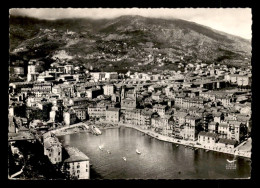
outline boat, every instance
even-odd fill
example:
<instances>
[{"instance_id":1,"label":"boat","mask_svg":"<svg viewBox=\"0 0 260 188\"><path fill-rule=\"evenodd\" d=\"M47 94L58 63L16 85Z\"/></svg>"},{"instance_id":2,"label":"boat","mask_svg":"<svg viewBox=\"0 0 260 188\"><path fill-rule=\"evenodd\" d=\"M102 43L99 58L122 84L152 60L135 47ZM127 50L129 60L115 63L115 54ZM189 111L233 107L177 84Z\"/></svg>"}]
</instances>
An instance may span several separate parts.
<instances>
[{"instance_id":1,"label":"boat","mask_svg":"<svg viewBox=\"0 0 260 188\"><path fill-rule=\"evenodd\" d=\"M112 154L111 153L108 149L107 152L108 154Z\"/></svg>"},{"instance_id":2,"label":"boat","mask_svg":"<svg viewBox=\"0 0 260 188\"><path fill-rule=\"evenodd\" d=\"M136 148L136 153L140 155L142 153L137 149Z\"/></svg>"},{"instance_id":3,"label":"boat","mask_svg":"<svg viewBox=\"0 0 260 188\"><path fill-rule=\"evenodd\" d=\"M98 147L100 148L98 149L103 150L103 147L101 146Z\"/></svg>"},{"instance_id":4,"label":"boat","mask_svg":"<svg viewBox=\"0 0 260 188\"><path fill-rule=\"evenodd\" d=\"M199 149L197 148L195 148L195 151Z\"/></svg>"},{"instance_id":5,"label":"boat","mask_svg":"<svg viewBox=\"0 0 260 188\"><path fill-rule=\"evenodd\" d=\"M124 157L122 157L125 162L126 160L126 158Z\"/></svg>"},{"instance_id":6,"label":"boat","mask_svg":"<svg viewBox=\"0 0 260 188\"><path fill-rule=\"evenodd\" d=\"M206 150L207 153L209 150Z\"/></svg>"},{"instance_id":7,"label":"boat","mask_svg":"<svg viewBox=\"0 0 260 188\"><path fill-rule=\"evenodd\" d=\"M233 163L237 160L228 160L227 158L227 162L232 163Z\"/></svg>"},{"instance_id":8,"label":"boat","mask_svg":"<svg viewBox=\"0 0 260 188\"><path fill-rule=\"evenodd\" d=\"M176 145L177 148L179 145Z\"/></svg>"}]
</instances>

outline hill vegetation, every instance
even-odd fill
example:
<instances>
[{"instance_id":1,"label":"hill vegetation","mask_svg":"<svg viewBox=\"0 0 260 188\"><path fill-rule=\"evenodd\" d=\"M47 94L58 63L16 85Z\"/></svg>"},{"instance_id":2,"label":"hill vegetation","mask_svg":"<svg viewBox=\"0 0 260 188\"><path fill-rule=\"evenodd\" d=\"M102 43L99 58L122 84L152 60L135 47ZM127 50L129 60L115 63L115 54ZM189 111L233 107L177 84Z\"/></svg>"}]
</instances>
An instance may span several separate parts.
<instances>
[{"instance_id":1,"label":"hill vegetation","mask_svg":"<svg viewBox=\"0 0 260 188\"><path fill-rule=\"evenodd\" d=\"M32 58L48 59L48 63L53 56L61 51L65 51L68 56L72 57L72 62L81 64L85 66L93 66L101 70L117 70L123 72L130 70L142 70L149 71L162 68L177 69L177 62L193 63L198 62L215 63L213 62L239 66L243 66L245 59L251 59L251 44L248 40L221 32L195 23L177 19L170 20L155 18L147 18L139 16L123 16L113 19L104 19L100 20L88 19L39 20L34 18L15 16L10 16L10 60L14 61L18 59L28 60Z\"/></svg>"}]
</instances>

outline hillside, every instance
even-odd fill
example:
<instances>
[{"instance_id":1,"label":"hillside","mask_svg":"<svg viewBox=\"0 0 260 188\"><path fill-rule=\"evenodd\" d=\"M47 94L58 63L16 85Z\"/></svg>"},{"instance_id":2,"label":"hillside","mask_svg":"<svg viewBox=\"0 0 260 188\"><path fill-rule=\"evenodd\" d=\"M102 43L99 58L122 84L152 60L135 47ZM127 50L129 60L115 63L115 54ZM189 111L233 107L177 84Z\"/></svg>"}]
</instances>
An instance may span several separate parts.
<instances>
[{"instance_id":1,"label":"hillside","mask_svg":"<svg viewBox=\"0 0 260 188\"><path fill-rule=\"evenodd\" d=\"M41 20L25 17L18 17L10 16L10 52L11 60L15 59L46 58L52 58L53 56L61 58L68 58L71 62L95 67L102 70L106 70L111 69L117 71L124 72L130 70L150 71L154 69L176 69L176 62L181 61L185 63L203 62L210 63L215 62L238 66L243 66L246 58L251 59L251 44L248 40L221 32L195 23L177 19L169 19L147 18L139 16L123 16L113 19L106 19L100 20L84 19Z\"/></svg>"}]
</instances>

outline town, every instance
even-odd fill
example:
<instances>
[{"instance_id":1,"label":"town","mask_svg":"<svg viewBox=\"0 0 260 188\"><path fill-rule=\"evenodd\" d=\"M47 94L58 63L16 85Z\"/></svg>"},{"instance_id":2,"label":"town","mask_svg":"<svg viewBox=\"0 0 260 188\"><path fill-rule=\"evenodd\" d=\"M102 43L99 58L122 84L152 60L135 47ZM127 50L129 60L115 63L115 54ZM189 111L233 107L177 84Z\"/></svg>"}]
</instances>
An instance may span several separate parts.
<instances>
[{"instance_id":1,"label":"town","mask_svg":"<svg viewBox=\"0 0 260 188\"><path fill-rule=\"evenodd\" d=\"M251 158L251 65L246 68L229 68L225 65L197 63L183 65L183 71L164 70L144 73L128 71L126 74L114 72L94 72L92 66L89 70L82 66L75 66L67 61L58 59L51 64L49 69L44 69L44 62L37 59L31 59L28 63L27 70L20 66L12 66L12 74L18 76L25 76L27 80L23 82L9 82L9 115L8 140L12 153L10 154L15 162L13 166L23 167L18 173L9 174L9 178L14 178L23 172L24 162L30 158L18 149L19 142L28 142L32 144L38 143L43 155L47 156L54 168L61 173L61 177L68 179L90 179L90 173L91 159L77 148L63 145L57 137L61 135L72 134L87 131L97 135L102 134L102 129L119 127L124 126L133 128L157 139L177 144L184 145L194 150L201 149L226 153L243 157Z\"/></svg>"}]
</instances>

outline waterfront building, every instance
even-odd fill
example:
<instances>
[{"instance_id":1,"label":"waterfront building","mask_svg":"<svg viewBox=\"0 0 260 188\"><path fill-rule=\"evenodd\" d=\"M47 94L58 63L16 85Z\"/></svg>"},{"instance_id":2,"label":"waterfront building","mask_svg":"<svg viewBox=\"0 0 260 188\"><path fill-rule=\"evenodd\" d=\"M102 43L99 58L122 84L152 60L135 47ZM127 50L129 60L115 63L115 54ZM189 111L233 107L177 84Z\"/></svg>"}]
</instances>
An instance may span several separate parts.
<instances>
[{"instance_id":1,"label":"waterfront building","mask_svg":"<svg viewBox=\"0 0 260 188\"><path fill-rule=\"evenodd\" d=\"M75 123L76 121L76 113L74 109L72 108L68 109L68 110L63 112L63 118L66 126L67 125L71 125Z\"/></svg>"},{"instance_id":2,"label":"waterfront building","mask_svg":"<svg viewBox=\"0 0 260 188\"><path fill-rule=\"evenodd\" d=\"M218 140L218 135L215 133L213 133L201 131L200 133L199 131L198 138L198 142L203 145L209 145L214 146L215 144Z\"/></svg>"},{"instance_id":3,"label":"waterfront building","mask_svg":"<svg viewBox=\"0 0 260 188\"><path fill-rule=\"evenodd\" d=\"M68 179L89 179L90 177L90 167L89 158L82 152L76 148L72 147L65 147L65 149L69 156L69 158L65 159L62 167L62 171L64 172Z\"/></svg>"},{"instance_id":4,"label":"waterfront building","mask_svg":"<svg viewBox=\"0 0 260 188\"><path fill-rule=\"evenodd\" d=\"M118 108L108 108L106 111L106 121L110 122L114 122L115 123L119 122L120 113L120 109Z\"/></svg>"},{"instance_id":5,"label":"waterfront building","mask_svg":"<svg viewBox=\"0 0 260 188\"><path fill-rule=\"evenodd\" d=\"M77 118L82 121L87 119L88 118L87 107L83 106L74 106L76 107L71 107L75 110L76 116Z\"/></svg>"},{"instance_id":6,"label":"waterfront building","mask_svg":"<svg viewBox=\"0 0 260 188\"><path fill-rule=\"evenodd\" d=\"M190 140L194 141L197 140L198 133L199 133L201 129L202 131L202 125L201 120L203 120L199 117L188 115L185 117L185 120L184 127L181 132L182 136L185 140Z\"/></svg>"},{"instance_id":7,"label":"waterfront building","mask_svg":"<svg viewBox=\"0 0 260 188\"><path fill-rule=\"evenodd\" d=\"M88 114L90 118L105 119L106 115L106 111L107 107L105 106L89 106L88 109Z\"/></svg>"},{"instance_id":8,"label":"waterfront building","mask_svg":"<svg viewBox=\"0 0 260 188\"><path fill-rule=\"evenodd\" d=\"M140 123L144 121L141 121L141 109L128 109L126 110L125 111L125 122L131 124L138 125L142 124Z\"/></svg>"},{"instance_id":9,"label":"waterfront building","mask_svg":"<svg viewBox=\"0 0 260 188\"><path fill-rule=\"evenodd\" d=\"M227 138L227 136L229 132L229 127L227 123L225 122L223 122L219 124L218 129L218 133L220 134L219 137L222 138Z\"/></svg>"},{"instance_id":10,"label":"waterfront building","mask_svg":"<svg viewBox=\"0 0 260 188\"><path fill-rule=\"evenodd\" d=\"M143 127L147 129L148 128L151 126L151 119L153 112L151 109L144 109L142 110L141 111L141 116L140 114L141 121L141 125L145 126Z\"/></svg>"},{"instance_id":11,"label":"waterfront building","mask_svg":"<svg viewBox=\"0 0 260 188\"><path fill-rule=\"evenodd\" d=\"M246 125L241 123L241 122L234 120L235 121L230 121L228 122L229 128L229 130L227 136L228 139L235 140L239 142L241 141L241 137L242 138L247 134L247 130Z\"/></svg>"},{"instance_id":12,"label":"waterfront building","mask_svg":"<svg viewBox=\"0 0 260 188\"><path fill-rule=\"evenodd\" d=\"M238 143L236 140L232 140L224 138L220 138L217 144L215 145L221 148L228 148L232 149L236 147Z\"/></svg>"},{"instance_id":13,"label":"waterfront building","mask_svg":"<svg viewBox=\"0 0 260 188\"><path fill-rule=\"evenodd\" d=\"M48 156L48 157L52 164L54 164L58 163L62 161L62 146L57 137L52 133L46 133L43 135L44 145L44 155Z\"/></svg>"}]
</instances>

